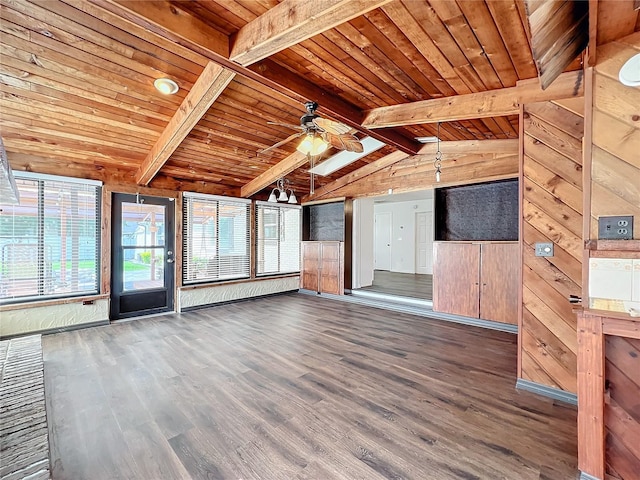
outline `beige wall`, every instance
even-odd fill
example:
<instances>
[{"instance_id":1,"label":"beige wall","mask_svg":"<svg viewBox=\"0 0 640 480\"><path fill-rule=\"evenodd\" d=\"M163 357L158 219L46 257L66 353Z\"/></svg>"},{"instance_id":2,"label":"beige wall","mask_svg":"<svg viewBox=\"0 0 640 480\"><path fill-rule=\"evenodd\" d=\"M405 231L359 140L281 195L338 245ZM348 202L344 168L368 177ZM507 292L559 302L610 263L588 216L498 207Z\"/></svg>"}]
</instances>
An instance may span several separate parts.
<instances>
[{"instance_id":1,"label":"beige wall","mask_svg":"<svg viewBox=\"0 0 640 480\"><path fill-rule=\"evenodd\" d=\"M21 308L0 311L0 337L5 337L34 332L53 330L60 328L70 328L98 322L107 322L109 317L109 299L104 298L93 300L93 304L83 305L82 299L74 302L44 305L31 305Z\"/></svg>"}]
</instances>

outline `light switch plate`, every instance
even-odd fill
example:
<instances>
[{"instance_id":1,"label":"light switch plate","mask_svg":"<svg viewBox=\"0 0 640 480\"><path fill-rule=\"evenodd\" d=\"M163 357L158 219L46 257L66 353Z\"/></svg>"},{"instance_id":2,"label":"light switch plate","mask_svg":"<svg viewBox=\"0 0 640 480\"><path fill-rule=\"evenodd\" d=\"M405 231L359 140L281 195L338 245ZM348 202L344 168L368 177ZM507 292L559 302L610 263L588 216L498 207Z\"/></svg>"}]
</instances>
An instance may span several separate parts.
<instances>
[{"instance_id":1,"label":"light switch plate","mask_svg":"<svg viewBox=\"0 0 640 480\"><path fill-rule=\"evenodd\" d=\"M554 257L554 243L538 242L535 245L535 256L540 257Z\"/></svg>"},{"instance_id":2,"label":"light switch plate","mask_svg":"<svg viewBox=\"0 0 640 480\"><path fill-rule=\"evenodd\" d=\"M606 239L629 240L633 238L633 216L603 216L598 218L598 239Z\"/></svg>"}]
</instances>

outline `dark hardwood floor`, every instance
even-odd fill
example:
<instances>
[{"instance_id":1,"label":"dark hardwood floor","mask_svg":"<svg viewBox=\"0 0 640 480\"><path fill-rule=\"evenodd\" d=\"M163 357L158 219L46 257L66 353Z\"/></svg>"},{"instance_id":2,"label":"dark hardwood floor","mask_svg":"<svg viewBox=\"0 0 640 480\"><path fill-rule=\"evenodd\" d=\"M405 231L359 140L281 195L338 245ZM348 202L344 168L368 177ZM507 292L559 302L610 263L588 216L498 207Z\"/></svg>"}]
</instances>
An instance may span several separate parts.
<instances>
[{"instance_id":1,"label":"dark hardwood floor","mask_svg":"<svg viewBox=\"0 0 640 480\"><path fill-rule=\"evenodd\" d=\"M299 294L288 294L220 306L178 315L167 315L43 337L47 402L53 479L300 479L501 479L572 480L576 478L576 409L515 389L516 336L508 334Z\"/></svg>"},{"instance_id":2,"label":"dark hardwood floor","mask_svg":"<svg viewBox=\"0 0 640 480\"><path fill-rule=\"evenodd\" d=\"M433 288L432 275L424 274L413 274L393 272L381 270L375 270L373 282L371 286L364 287L359 290L421 299L426 300L433 300Z\"/></svg>"}]
</instances>

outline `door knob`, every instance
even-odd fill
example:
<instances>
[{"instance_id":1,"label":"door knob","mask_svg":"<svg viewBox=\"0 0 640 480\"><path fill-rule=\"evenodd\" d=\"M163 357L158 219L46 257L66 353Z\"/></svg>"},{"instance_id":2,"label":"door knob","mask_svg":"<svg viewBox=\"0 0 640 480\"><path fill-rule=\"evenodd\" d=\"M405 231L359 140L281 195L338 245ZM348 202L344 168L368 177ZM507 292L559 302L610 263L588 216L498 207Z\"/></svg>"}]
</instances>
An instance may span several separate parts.
<instances>
[{"instance_id":1,"label":"door knob","mask_svg":"<svg viewBox=\"0 0 640 480\"><path fill-rule=\"evenodd\" d=\"M167 263L174 263L174 259L172 258L167 258Z\"/></svg>"}]
</instances>

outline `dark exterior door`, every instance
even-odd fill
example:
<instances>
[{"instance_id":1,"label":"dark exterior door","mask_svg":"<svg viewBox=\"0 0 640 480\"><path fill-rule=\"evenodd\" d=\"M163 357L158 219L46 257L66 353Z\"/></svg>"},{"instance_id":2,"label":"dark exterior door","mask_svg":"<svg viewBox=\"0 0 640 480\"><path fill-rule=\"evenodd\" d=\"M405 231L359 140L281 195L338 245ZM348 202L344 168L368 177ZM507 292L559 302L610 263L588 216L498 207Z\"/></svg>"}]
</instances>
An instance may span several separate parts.
<instances>
[{"instance_id":1,"label":"dark exterior door","mask_svg":"<svg viewBox=\"0 0 640 480\"><path fill-rule=\"evenodd\" d=\"M175 270L174 266L175 238L174 223L175 201L168 198L116 193L113 197L112 214L112 254L111 277L111 319L117 319L162 312L173 311L174 301Z\"/></svg>"}]
</instances>

